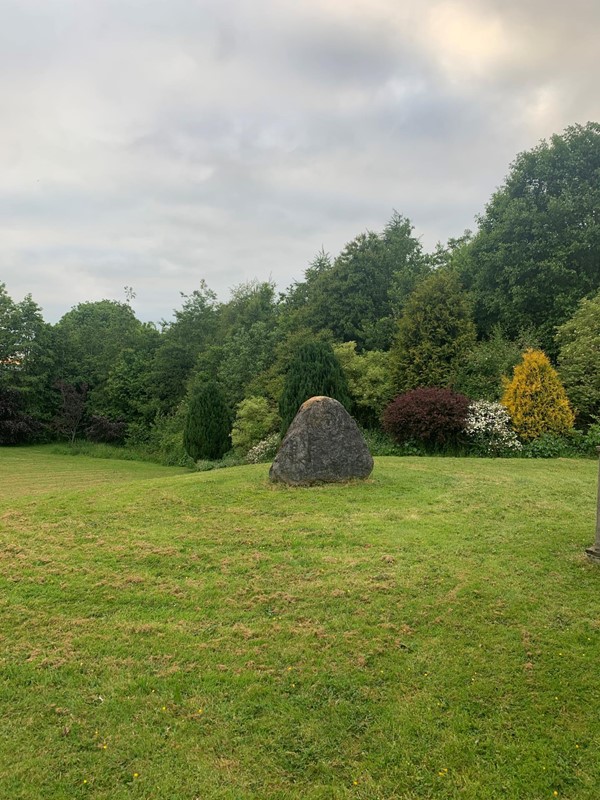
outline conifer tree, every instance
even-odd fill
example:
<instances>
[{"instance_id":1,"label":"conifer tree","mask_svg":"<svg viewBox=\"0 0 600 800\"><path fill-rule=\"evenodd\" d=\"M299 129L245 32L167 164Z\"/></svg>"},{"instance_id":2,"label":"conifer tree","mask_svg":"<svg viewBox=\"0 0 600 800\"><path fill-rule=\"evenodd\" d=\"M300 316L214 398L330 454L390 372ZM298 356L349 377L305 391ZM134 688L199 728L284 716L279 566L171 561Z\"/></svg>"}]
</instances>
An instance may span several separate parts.
<instances>
[{"instance_id":1,"label":"conifer tree","mask_svg":"<svg viewBox=\"0 0 600 800\"><path fill-rule=\"evenodd\" d=\"M544 433L563 434L573 427L574 416L565 391L557 372L551 365L547 356L540 350L528 349L524 354L521 363L515 367L512 381L506 382L504 394L501 401L510 414L513 426L518 435L525 441L534 440Z\"/></svg>"},{"instance_id":2,"label":"conifer tree","mask_svg":"<svg viewBox=\"0 0 600 800\"><path fill-rule=\"evenodd\" d=\"M396 338L391 353L392 368L396 392L401 393L420 387L445 387L454 384L458 366L464 356L475 344L475 329L468 300L456 276L447 269L439 269L420 284L410 296L398 322Z\"/></svg>"},{"instance_id":3,"label":"conifer tree","mask_svg":"<svg viewBox=\"0 0 600 800\"><path fill-rule=\"evenodd\" d=\"M283 391L279 403L279 411L282 421L282 432L286 431L303 402L313 396L325 395L334 398L350 410L351 402L347 382L340 364L330 344L315 341L306 343L298 349L287 370Z\"/></svg>"},{"instance_id":4,"label":"conifer tree","mask_svg":"<svg viewBox=\"0 0 600 800\"><path fill-rule=\"evenodd\" d=\"M184 447L187 453L193 460L204 459L209 459L213 460L221 458L230 448L230 425L229 412L222 393L218 385L213 381L203 382L199 381L192 387L184 429Z\"/></svg>"}]
</instances>

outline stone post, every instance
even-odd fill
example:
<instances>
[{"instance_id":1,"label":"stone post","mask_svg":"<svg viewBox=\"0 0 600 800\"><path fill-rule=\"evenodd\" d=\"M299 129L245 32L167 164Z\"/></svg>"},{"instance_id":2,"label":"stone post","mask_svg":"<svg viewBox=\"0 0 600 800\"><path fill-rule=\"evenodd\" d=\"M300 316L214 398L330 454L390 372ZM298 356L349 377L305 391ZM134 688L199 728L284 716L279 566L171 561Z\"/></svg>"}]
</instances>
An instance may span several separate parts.
<instances>
[{"instance_id":1,"label":"stone post","mask_svg":"<svg viewBox=\"0 0 600 800\"><path fill-rule=\"evenodd\" d=\"M599 472L598 496L597 503L596 528L596 537L594 545L591 547L586 549L587 556L593 561L600 564L600 470ZM600 447L595 448L600 456Z\"/></svg>"}]
</instances>

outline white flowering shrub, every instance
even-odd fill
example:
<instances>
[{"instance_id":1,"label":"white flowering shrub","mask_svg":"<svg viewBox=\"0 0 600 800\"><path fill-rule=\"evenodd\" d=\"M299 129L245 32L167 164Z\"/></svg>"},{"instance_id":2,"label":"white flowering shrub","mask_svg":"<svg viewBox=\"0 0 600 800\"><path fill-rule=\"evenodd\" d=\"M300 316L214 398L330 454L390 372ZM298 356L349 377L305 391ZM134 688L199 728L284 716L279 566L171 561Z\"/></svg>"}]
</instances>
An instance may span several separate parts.
<instances>
[{"instance_id":1,"label":"white flowering shrub","mask_svg":"<svg viewBox=\"0 0 600 800\"><path fill-rule=\"evenodd\" d=\"M278 433L274 433L262 440L249 450L245 457L248 464L257 464L272 459L275 455L280 441L280 437Z\"/></svg>"},{"instance_id":2,"label":"white flowering shrub","mask_svg":"<svg viewBox=\"0 0 600 800\"><path fill-rule=\"evenodd\" d=\"M470 404L465 428L465 432L473 448L482 455L489 456L499 456L514 455L522 450L522 445L512 427L507 409L501 403L479 400Z\"/></svg>"}]
</instances>

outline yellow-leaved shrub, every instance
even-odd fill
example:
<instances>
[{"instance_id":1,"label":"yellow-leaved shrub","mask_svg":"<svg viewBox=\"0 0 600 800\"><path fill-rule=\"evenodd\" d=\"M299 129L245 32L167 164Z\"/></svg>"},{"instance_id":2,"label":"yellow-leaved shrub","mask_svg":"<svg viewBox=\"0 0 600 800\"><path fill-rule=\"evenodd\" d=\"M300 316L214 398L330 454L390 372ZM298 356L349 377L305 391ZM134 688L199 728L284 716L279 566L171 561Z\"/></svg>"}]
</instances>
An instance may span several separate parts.
<instances>
[{"instance_id":1,"label":"yellow-leaved shrub","mask_svg":"<svg viewBox=\"0 0 600 800\"><path fill-rule=\"evenodd\" d=\"M557 372L552 366L547 356L540 350L528 349L523 355L522 362L515 366L512 381L505 380L503 396L501 402L508 410L514 429L523 441L529 441L537 438L544 433L563 434L570 430L574 423L574 415L565 391Z\"/></svg>"}]
</instances>

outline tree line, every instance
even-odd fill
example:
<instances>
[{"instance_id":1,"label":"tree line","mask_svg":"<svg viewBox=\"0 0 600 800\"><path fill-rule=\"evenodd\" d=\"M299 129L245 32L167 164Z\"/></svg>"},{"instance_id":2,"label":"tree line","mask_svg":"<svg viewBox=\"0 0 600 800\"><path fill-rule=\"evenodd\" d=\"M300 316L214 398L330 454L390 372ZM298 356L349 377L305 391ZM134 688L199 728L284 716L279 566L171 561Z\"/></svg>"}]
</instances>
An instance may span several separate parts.
<instances>
[{"instance_id":1,"label":"tree line","mask_svg":"<svg viewBox=\"0 0 600 800\"><path fill-rule=\"evenodd\" d=\"M244 451L281 429L302 393L291 392L292 375L301 385L302 355L308 347L318 347L308 359L334 359L333 371L339 368L345 402L364 428L379 428L385 407L397 396L424 387L450 388L473 400L498 401L503 393L503 383L528 348L543 351L558 369L581 428L594 423L600 410L600 127L598 123L572 126L516 157L502 186L498 188L477 220L477 228L426 253L408 218L395 212L380 232L361 232L334 257L319 251L299 281L279 293L272 282L251 281L235 288L225 303L203 282L182 300L171 321L154 324L139 321L129 303L109 300L79 303L53 325L44 322L42 311L30 295L16 303L0 283L0 445L55 438L74 440L79 437L149 447L172 459L183 458L183 439L191 405L211 416L211 396L230 420L224 441Z\"/></svg>"}]
</instances>

